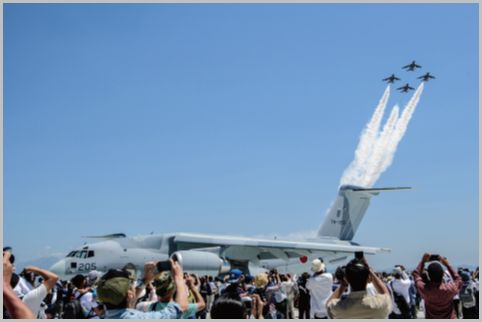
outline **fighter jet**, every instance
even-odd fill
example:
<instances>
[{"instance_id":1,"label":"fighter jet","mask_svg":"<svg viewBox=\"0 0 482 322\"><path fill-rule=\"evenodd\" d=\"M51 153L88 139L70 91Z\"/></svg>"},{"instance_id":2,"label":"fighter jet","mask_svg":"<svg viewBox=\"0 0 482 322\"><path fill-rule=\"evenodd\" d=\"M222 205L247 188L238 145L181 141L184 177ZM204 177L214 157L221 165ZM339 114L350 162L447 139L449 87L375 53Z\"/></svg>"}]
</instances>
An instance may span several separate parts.
<instances>
[{"instance_id":1,"label":"fighter jet","mask_svg":"<svg viewBox=\"0 0 482 322\"><path fill-rule=\"evenodd\" d=\"M401 91L399 92L409 92L407 91L412 90L415 88L410 87L408 83L407 83L403 86L396 89Z\"/></svg>"},{"instance_id":2,"label":"fighter jet","mask_svg":"<svg viewBox=\"0 0 482 322\"><path fill-rule=\"evenodd\" d=\"M395 83L393 82L401 79L399 78L397 78L393 73L392 75L382 80L382 81L386 81L388 83Z\"/></svg>"},{"instance_id":3,"label":"fighter jet","mask_svg":"<svg viewBox=\"0 0 482 322\"><path fill-rule=\"evenodd\" d=\"M402 69L407 69L407 71L413 71L417 68L421 68L423 66L417 65L415 61L412 61L412 63L402 67Z\"/></svg>"},{"instance_id":4,"label":"fighter jet","mask_svg":"<svg viewBox=\"0 0 482 322\"><path fill-rule=\"evenodd\" d=\"M370 203L370 198L384 191L410 189L409 187L383 188L366 188L348 185L343 185L339 189L337 198L325 217L316 237L296 241L290 240L253 238L234 236L225 236L191 233L170 233L129 237L122 233L89 237L101 240L85 244L69 252L66 257L53 265L50 270L64 279L69 279L77 274L86 274L92 270L104 272L112 268L121 268L131 262L140 273L146 261L159 261L172 258L178 261L185 271L205 275L217 275L227 272L235 267L252 275L275 268L282 272L299 272L308 271L311 260L322 256L327 266L346 259L358 250L368 254L390 251L385 248L361 246L351 241Z\"/></svg>"},{"instance_id":5,"label":"fighter jet","mask_svg":"<svg viewBox=\"0 0 482 322\"><path fill-rule=\"evenodd\" d=\"M430 80L431 79L435 79L435 77L428 72L427 73L417 78L420 79L421 79L426 82Z\"/></svg>"}]
</instances>

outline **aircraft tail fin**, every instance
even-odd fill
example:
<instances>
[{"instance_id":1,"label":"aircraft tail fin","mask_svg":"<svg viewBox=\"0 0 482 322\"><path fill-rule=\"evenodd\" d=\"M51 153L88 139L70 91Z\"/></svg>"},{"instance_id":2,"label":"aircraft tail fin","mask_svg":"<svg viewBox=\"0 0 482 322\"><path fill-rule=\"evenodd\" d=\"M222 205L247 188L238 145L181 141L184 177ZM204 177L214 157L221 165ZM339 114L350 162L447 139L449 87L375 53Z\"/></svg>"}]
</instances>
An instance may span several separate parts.
<instances>
[{"instance_id":1,"label":"aircraft tail fin","mask_svg":"<svg viewBox=\"0 0 482 322\"><path fill-rule=\"evenodd\" d=\"M371 197L377 195L381 192L412 189L409 187L371 188L366 188L348 185L342 185L339 189L337 198L328 211L318 232L318 237L334 237L343 240L352 240L357 229L369 205Z\"/></svg>"}]
</instances>

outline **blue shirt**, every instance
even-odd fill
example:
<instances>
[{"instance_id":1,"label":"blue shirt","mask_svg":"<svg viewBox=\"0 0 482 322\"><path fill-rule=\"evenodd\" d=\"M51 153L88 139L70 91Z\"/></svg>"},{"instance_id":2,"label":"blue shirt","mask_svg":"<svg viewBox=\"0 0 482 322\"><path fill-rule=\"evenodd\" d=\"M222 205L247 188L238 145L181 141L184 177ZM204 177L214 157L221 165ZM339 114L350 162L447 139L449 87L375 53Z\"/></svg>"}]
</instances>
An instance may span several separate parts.
<instances>
[{"instance_id":1,"label":"blue shirt","mask_svg":"<svg viewBox=\"0 0 482 322\"><path fill-rule=\"evenodd\" d=\"M174 302L171 302L162 309L163 310L157 311L143 312L138 310L126 308L125 309L121 309L107 310L105 316L106 319L177 319L181 318L182 312L178 304Z\"/></svg>"},{"instance_id":2,"label":"blue shirt","mask_svg":"<svg viewBox=\"0 0 482 322\"><path fill-rule=\"evenodd\" d=\"M182 319L191 319L191 318L195 319L196 317L196 313L198 309L198 305L196 304L190 303L189 305L188 303L188 308L186 311L182 313ZM159 312L165 310L165 308L170 306L170 305L174 304L178 305L176 303L171 301L172 302L156 302L152 304L149 308L150 311L155 311Z\"/></svg>"}]
</instances>

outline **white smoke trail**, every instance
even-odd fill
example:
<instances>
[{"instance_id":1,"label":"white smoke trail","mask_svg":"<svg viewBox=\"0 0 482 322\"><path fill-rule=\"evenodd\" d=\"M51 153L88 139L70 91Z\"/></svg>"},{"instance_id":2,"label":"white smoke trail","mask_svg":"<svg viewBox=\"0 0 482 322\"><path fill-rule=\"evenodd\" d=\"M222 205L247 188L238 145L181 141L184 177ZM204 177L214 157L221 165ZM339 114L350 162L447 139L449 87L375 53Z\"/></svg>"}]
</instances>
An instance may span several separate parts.
<instances>
[{"instance_id":1,"label":"white smoke trail","mask_svg":"<svg viewBox=\"0 0 482 322\"><path fill-rule=\"evenodd\" d=\"M386 147L392 135L399 116L399 109L398 105L395 105L392 110L389 117L384 126L382 131L378 137L373 148L373 152L368 160L365 169L366 169L365 176L361 179L360 185L366 187L371 188L376 180L377 180L380 174L379 170L386 156Z\"/></svg>"},{"instance_id":2,"label":"white smoke trail","mask_svg":"<svg viewBox=\"0 0 482 322\"><path fill-rule=\"evenodd\" d=\"M419 101L424 88L424 83L421 83L404 109L396 125L392 135L385 149L386 152L385 157L378 171L380 176L392 163L393 158L399 143L403 137L407 129L408 124L416 108Z\"/></svg>"},{"instance_id":3,"label":"white smoke trail","mask_svg":"<svg viewBox=\"0 0 482 322\"><path fill-rule=\"evenodd\" d=\"M357 185L363 175L364 166L363 165L369 157L371 153L374 141L376 139L384 112L390 93L390 86L387 87L374 112L361 135L355 154L355 158L345 171L340 181L340 185L349 183Z\"/></svg>"},{"instance_id":4,"label":"white smoke trail","mask_svg":"<svg viewBox=\"0 0 482 322\"><path fill-rule=\"evenodd\" d=\"M400 142L406 131L409 123L419 101L425 85L421 83L405 107L400 117L398 117L399 109L397 105L393 108L390 115L381 132L379 129L381 121L389 96L389 86L385 91L371 119L360 136L360 140L356 150L354 159L344 172L339 185L349 184L366 187L372 187L384 171L392 164L394 155Z\"/></svg>"}]
</instances>

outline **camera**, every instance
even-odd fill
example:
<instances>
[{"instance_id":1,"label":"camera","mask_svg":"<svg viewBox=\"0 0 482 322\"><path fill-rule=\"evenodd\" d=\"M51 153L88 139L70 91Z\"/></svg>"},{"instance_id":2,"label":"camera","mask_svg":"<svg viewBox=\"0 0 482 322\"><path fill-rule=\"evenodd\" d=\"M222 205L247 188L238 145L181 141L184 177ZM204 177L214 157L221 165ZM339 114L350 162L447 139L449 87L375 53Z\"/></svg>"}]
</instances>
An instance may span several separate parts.
<instances>
[{"instance_id":1,"label":"camera","mask_svg":"<svg viewBox=\"0 0 482 322\"><path fill-rule=\"evenodd\" d=\"M440 255L436 254L432 254L429 259L429 261L438 261L440 259Z\"/></svg>"},{"instance_id":2,"label":"camera","mask_svg":"<svg viewBox=\"0 0 482 322\"><path fill-rule=\"evenodd\" d=\"M168 271L169 273L171 270L171 264L170 260L166 260L164 261L160 261L156 263L156 267L158 272Z\"/></svg>"}]
</instances>

